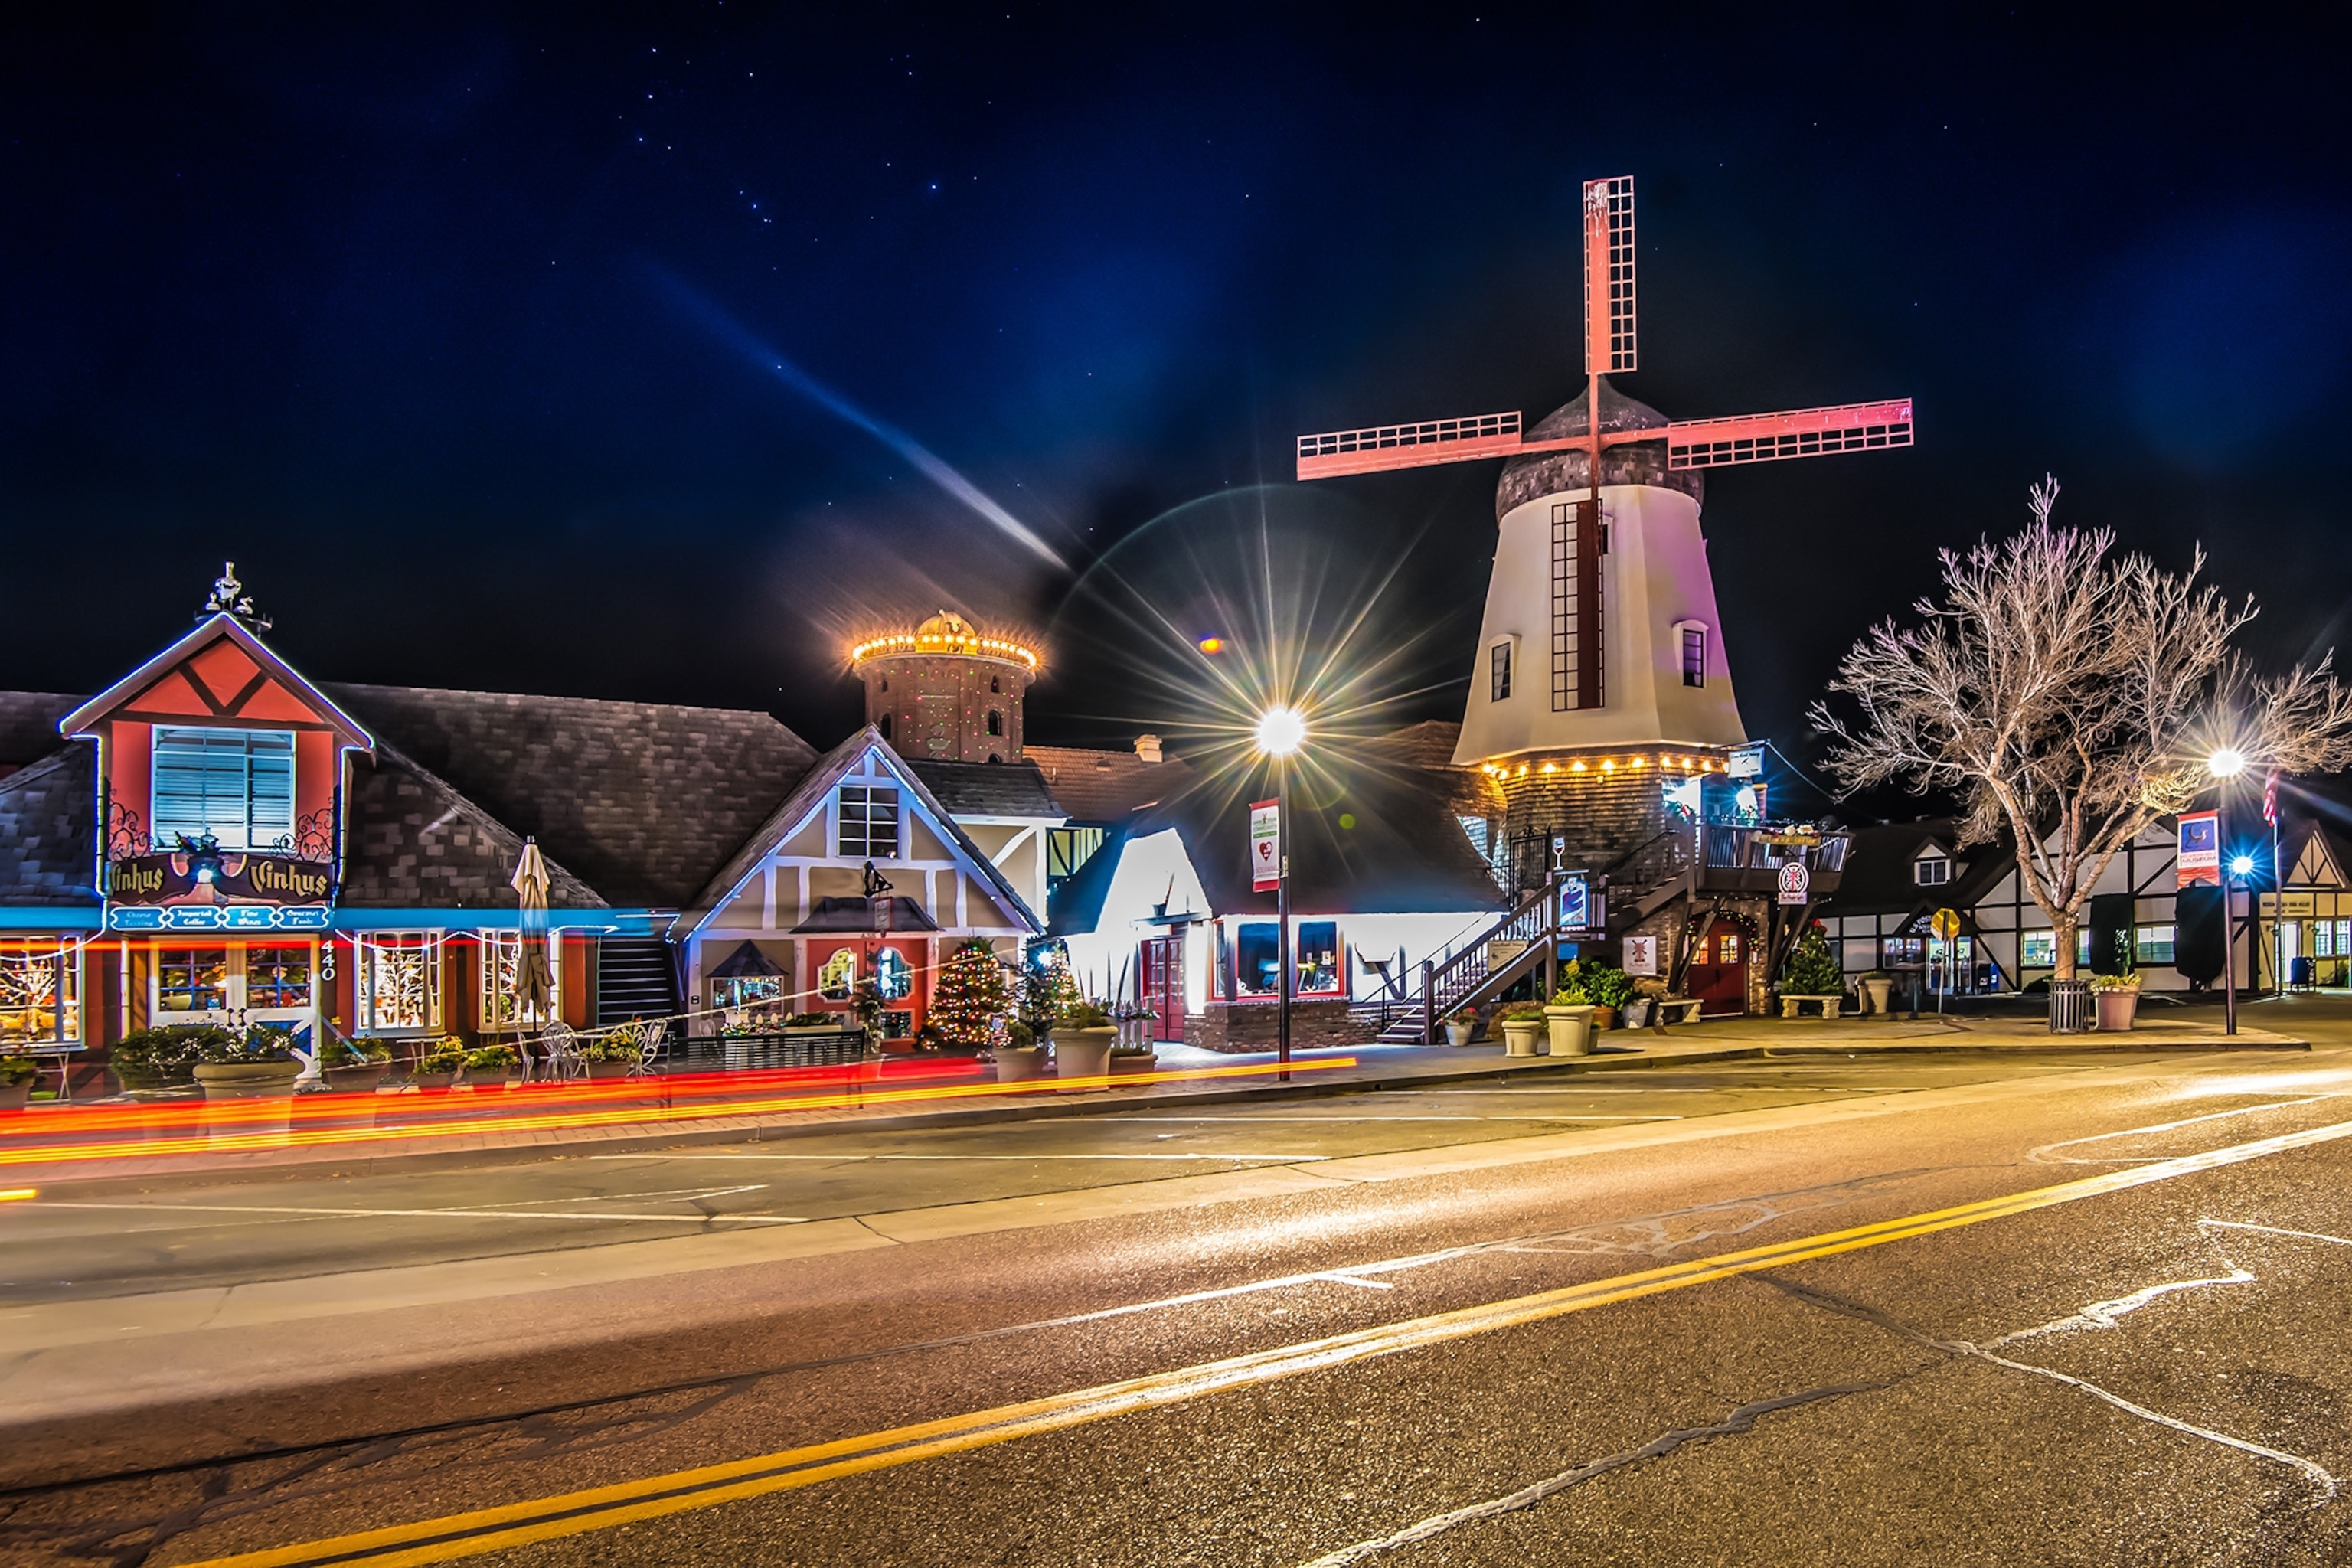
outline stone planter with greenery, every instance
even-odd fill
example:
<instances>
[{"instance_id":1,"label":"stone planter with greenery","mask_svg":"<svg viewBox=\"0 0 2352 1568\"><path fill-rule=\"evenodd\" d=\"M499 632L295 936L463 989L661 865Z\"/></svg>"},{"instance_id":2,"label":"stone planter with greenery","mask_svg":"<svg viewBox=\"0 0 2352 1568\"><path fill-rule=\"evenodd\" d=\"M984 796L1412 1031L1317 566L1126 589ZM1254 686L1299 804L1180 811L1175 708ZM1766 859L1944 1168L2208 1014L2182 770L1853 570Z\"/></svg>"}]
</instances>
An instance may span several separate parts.
<instances>
[{"instance_id":1,"label":"stone planter with greenery","mask_svg":"<svg viewBox=\"0 0 2352 1568\"><path fill-rule=\"evenodd\" d=\"M331 1037L320 1052L321 1074L330 1090L340 1093L373 1094L391 1069L391 1049L376 1040Z\"/></svg>"},{"instance_id":2,"label":"stone planter with greenery","mask_svg":"<svg viewBox=\"0 0 2352 1568\"><path fill-rule=\"evenodd\" d=\"M464 1070L467 1053L463 1042L456 1037L445 1037L426 1050L417 1061L412 1080L419 1090L445 1090L453 1087L457 1077Z\"/></svg>"},{"instance_id":3,"label":"stone planter with greenery","mask_svg":"<svg viewBox=\"0 0 2352 1568\"><path fill-rule=\"evenodd\" d=\"M226 1028L212 1025L186 1025L143 1028L127 1034L109 1049L109 1065L129 1092L148 1092L184 1088L194 1082L194 1068L207 1052L232 1048L236 1039Z\"/></svg>"},{"instance_id":4,"label":"stone planter with greenery","mask_svg":"<svg viewBox=\"0 0 2352 1568\"><path fill-rule=\"evenodd\" d=\"M1504 1033L1507 1057L1533 1057L1542 1054L1542 1046L1548 1025L1548 1010L1543 1004L1530 1002L1515 1005L1503 1009L1496 1017Z\"/></svg>"},{"instance_id":5,"label":"stone planter with greenery","mask_svg":"<svg viewBox=\"0 0 2352 1568\"><path fill-rule=\"evenodd\" d=\"M1007 1022L1005 1043L993 1048L992 1063L996 1082L1006 1083L1042 1079L1048 1072L1050 1038L1019 1017Z\"/></svg>"},{"instance_id":6,"label":"stone planter with greenery","mask_svg":"<svg viewBox=\"0 0 2352 1568\"><path fill-rule=\"evenodd\" d=\"M2134 1026L2141 985L2139 973L2107 975L2094 974L2090 979L2096 1013L2096 1027L2101 1032L2129 1032Z\"/></svg>"},{"instance_id":7,"label":"stone planter with greenery","mask_svg":"<svg viewBox=\"0 0 2352 1568\"><path fill-rule=\"evenodd\" d=\"M1089 1000L1065 1005L1057 1017L1054 1033L1055 1073L1063 1079L1098 1079L1109 1074L1109 1056L1117 1037L1117 1026L1107 1008Z\"/></svg>"},{"instance_id":8,"label":"stone planter with greenery","mask_svg":"<svg viewBox=\"0 0 2352 1568\"><path fill-rule=\"evenodd\" d=\"M520 1056L512 1046L493 1043L464 1053L463 1062L466 1082L476 1089L506 1087L509 1082L520 1080Z\"/></svg>"},{"instance_id":9,"label":"stone planter with greenery","mask_svg":"<svg viewBox=\"0 0 2352 1568\"><path fill-rule=\"evenodd\" d=\"M236 1037L222 1029L220 1039L205 1042L200 1060L192 1068L192 1077L207 1100L291 1098L296 1082L306 1069L294 1049L290 1032L278 1026L256 1026Z\"/></svg>"},{"instance_id":10,"label":"stone planter with greenery","mask_svg":"<svg viewBox=\"0 0 2352 1568\"><path fill-rule=\"evenodd\" d=\"M26 1109L37 1071L37 1064L32 1058L14 1052L0 1055L0 1110L19 1110Z\"/></svg>"},{"instance_id":11,"label":"stone planter with greenery","mask_svg":"<svg viewBox=\"0 0 2352 1568\"><path fill-rule=\"evenodd\" d=\"M1861 975L1856 984L1861 997L1863 1014L1884 1016L1890 1012L1890 999L1895 978L1885 972L1874 969Z\"/></svg>"},{"instance_id":12,"label":"stone planter with greenery","mask_svg":"<svg viewBox=\"0 0 2352 1568\"><path fill-rule=\"evenodd\" d=\"M1479 1020L1475 1008L1464 1008L1444 1020L1444 1027L1448 1043L1454 1047L1465 1047L1472 1043L1477 1029Z\"/></svg>"},{"instance_id":13,"label":"stone planter with greenery","mask_svg":"<svg viewBox=\"0 0 2352 1568\"><path fill-rule=\"evenodd\" d=\"M1547 1029L1549 1054L1559 1056L1589 1054L1596 1008L1588 991L1579 981L1570 980L1562 985L1542 1009Z\"/></svg>"},{"instance_id":14,"label":"stone planter with greenery","mask_svg":"<svg viewBox=\"0 0 2352 1568\"><path fill-rule=\"evenodd\" d=\"M642 1057L646 1037L642 1021L635 1018L584 1041L580 1050L590 1080L604 1080L625 1077Z\"/></svg>"}]
</instances>

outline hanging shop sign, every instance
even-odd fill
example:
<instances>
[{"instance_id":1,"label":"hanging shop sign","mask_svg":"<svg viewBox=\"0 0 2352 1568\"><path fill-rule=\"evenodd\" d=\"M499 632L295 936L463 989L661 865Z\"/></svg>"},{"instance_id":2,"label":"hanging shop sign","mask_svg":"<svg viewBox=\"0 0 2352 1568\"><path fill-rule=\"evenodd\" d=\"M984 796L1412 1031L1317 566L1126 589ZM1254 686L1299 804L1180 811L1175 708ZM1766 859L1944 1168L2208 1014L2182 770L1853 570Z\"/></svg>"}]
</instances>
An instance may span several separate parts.
<instances>
[{"instance_id":1,"label":"hanging shop sign","mask_svg":"<svg viewBox=\"0 0 2352 1568\"><path fill-rule=\"evenodd\" d=\"M1586 877L1580 874L1565 877L1559 883L1559 925L1560 937L1567 942L1591 940L1601 935L1606 926L1605 900L1601 893L1593 889Z\"/></svg>"},{"instance_id":2,"label":"hanging shop sign","mask_svg":"<svg viewBox=\"0 0 2352 1568\"><path fill-rule=\"evenodd\" d=\"M1628 976L1653 977L1657 974L1657 937L1653 934L1628 935L1623 942L1622 968Z\"/></svg>"},{"instance_id":3,"label":"hanging shop sign","mask_svg":"<svg viewBox=\"0 0 2352 1568\"><path fill-rule=\"evenodd\" d=\"M1734 748L1727 753L1725 771L1729 779L1759 778L1763 772L1765 747L1760 743Z\"/></svg>"},{"instance_id":4,"label":"hanging shop sign","mask_svg":"<svg viewBox=\"0 0 2352 1568\"><path fill-rule=\"evenodd\" d=\"M325 931L331 924L332 910L329 905L181 904L166 906L110 904L106 910L105 928L122 932Z\"/></svg>"},{"instance_id":5,"label":"hanging shop sign","mask_svg":"<svg viewBox=\"0 0 2352 1568\"><path fill-rule=\"evenodd\" d=\"M2185 888L2199 884L2221 886L2220 828L2219 812L2210 811L2181 814L2178 823L2177 860L2177 887Z\"/></svg>"},{"instance_id":6,"label":"hanging shop sign","mask_svg":"<svg viewBox=\"0 0 2352 1568\"><path fill-rule=\"evenodd\" d=\"M1809 901L1810 870L1803 860L1791 860L1783 864L1779 870L1777 902L1784 906L1801 906Z\"/></svg>"},{"instance_id":7,"label":"hanging shop sign","mask_svg":"<svg viewBox=\"0 0 2352 1568\"><path fill-rule=\"evenodd\" d=\"M317 904L327 900L331 887L331 866L327 863L271 855L198 851L144 855L108 860L106 867L106 897L113 904L155 906L191 904Z\"/></svg>"},{"instance_id":8,"label":"hanging shop sign","mask_svg":"<svg viewBox=\"0 0 2352 1568\"><path fill-rule=\"evenodd\" d=\"M1252 802L1250 809L1251 863L1254 892L1276 890L1281 882L1282 862L1280 835L1279 806L1276 801Z\"/></svg>"}]
</instances>

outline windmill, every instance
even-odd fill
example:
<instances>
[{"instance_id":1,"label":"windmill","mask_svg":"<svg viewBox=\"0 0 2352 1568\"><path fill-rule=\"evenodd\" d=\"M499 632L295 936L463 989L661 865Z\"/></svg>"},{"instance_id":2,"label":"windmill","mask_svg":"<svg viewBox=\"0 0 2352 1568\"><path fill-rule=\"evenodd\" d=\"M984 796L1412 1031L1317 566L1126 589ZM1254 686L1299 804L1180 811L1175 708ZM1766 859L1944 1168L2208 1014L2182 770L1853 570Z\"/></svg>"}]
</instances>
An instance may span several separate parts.
<instances>
[{"instance_id":1,"label":"windmill","mask_svg":"<svg viewBox=\"0 0 2352 1568\"><path fill-rule=\"evenodd\" d=\"M1554 506L1548 552L1514 548L1507 523L1489 597L1489 634L1507 569L1549 584L1550 711L1586 712L1605 707L1602 557L1611 548L1603 517L1604 451L1663 440L1665 473L1685 475L1696 542L1696 469L1911 446L1913 410L1909 398L1708 419L1667 421L1627 399L1612 410L1605 376L1633 372L1638 363L1633 180L1629 176L1587 181L1583 190L1584 363L1586 386L1580 431L1526 430L1517 411L1303 436L1297 440L1297 472L1301 480L1474 460L1578 451L1584 456L1586 500ZM1585 734L1545 734L1548 726L1517 726L1489 756L1585 742L1739 740L1716 721L1709 734L1614 732L1621 725ZM1510 692L1515 674L1490 648L1482 655L1490 691ZM1685 624L1643 627L1654 653L1684 654L1657 634ZM1463 753L1480 750L1473 732L1479 683L1474 679L1474 712L1465 721ZM1576 413L1573 405L1544 423L1548 427ZM1703 609L1713 621L1711 583ZM1703 542L1698 544L1697 572L1705 574ZM1476 754L1457 754L1457 762L1483 760ZM1641 467L1655 473L1654 455Z\"/></svg>"}]
</instances>

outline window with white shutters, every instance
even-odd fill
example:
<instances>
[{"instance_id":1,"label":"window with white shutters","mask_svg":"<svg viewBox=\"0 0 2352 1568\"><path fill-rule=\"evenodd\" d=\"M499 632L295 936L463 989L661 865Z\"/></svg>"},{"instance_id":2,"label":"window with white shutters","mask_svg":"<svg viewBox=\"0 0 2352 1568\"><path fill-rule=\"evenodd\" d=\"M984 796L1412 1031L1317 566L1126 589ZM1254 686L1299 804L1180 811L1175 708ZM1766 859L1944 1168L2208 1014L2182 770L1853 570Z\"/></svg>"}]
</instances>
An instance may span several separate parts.
<instances>
[{"instance_id":1,"label":"window with white shutters","mask_svg":"<svg viewBox=\"0 0 2352 1568\"><path fill-rule=\"evenodd\" d=\"M295 841L295 735L290 731L157 726L152 734L151 832L159 849L176 849L179 835L194 839L210 832L224 850L290 850Z\"/></svg>"}]
</instances>

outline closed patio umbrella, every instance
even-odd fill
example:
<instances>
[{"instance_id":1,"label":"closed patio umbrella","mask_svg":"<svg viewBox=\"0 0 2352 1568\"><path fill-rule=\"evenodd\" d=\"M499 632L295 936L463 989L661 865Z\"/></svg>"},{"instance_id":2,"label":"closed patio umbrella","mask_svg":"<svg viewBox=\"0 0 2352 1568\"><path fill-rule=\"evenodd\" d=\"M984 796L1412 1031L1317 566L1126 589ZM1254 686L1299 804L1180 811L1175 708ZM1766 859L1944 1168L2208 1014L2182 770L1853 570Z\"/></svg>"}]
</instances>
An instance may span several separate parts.
<instances>
[{"instance_id":1,"label":"closed patio umbrella","mask_svg":"<svg viewBox=\"0 0 2352 1568\"><path fill-rule=\"evenodd\" d=\"M546 1018L552 1014L553 981L546 950L550 879L544 858L533 838L527 838L509 884L518 893L520 921L520 947L513 985L519 1012L527 1008L533 1020Z\"/></svg>"}]
</instances>

